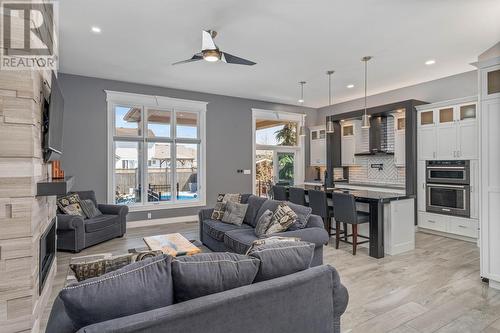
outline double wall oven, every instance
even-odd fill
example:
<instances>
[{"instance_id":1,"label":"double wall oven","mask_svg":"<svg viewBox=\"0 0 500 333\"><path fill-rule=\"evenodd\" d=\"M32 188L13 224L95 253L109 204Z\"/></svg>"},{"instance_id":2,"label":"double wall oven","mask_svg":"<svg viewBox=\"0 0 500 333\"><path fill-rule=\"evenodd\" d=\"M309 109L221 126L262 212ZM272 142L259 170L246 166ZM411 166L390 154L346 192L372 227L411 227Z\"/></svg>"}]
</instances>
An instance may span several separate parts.
<instances>
[{"instance_id":1,"label":"double wall oven","mask_svg":"<svg viewBox=\"0 0 500 333\"><path fill-rule=\"evenodd\" d=\"M466 160L459 160L441 161L426 161L426 211L436 213L465 217L470 217L470 161Z\"/></svg>"}]
</instances>

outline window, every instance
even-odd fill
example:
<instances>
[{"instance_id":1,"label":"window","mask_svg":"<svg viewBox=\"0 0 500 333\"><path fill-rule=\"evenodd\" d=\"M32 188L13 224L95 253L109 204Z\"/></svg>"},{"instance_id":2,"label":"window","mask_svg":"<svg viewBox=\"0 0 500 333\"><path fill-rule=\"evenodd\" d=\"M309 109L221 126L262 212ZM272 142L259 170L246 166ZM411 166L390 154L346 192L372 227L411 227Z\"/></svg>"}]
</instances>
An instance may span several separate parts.
<instances>
[{"instance_id":1,"label":"window","mask_svg":"<svg viewBox=\"0 0 500 333\"><path fill-rule=\"evenodd\" d=\"M150 209L154 206L163 208L205 205L205 168L204 164L205 136L205 117L206 103L160 97L113 92L107 91L110 129L109 134L110 148L108 180L108 202L130 205L131 210Z\"/></svg>"}]
</instances>

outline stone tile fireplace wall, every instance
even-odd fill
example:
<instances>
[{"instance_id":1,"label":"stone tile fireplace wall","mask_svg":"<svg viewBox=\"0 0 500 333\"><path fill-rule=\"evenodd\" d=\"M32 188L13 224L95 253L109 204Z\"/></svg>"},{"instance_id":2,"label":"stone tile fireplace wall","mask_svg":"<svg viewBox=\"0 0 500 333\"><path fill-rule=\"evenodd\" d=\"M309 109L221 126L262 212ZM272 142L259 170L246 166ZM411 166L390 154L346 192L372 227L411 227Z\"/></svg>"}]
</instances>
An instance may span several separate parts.
<instances>
[{"instance_id":1,"label":"stone tile fireplace wall","mask_svg":"<svg viewBox=\"0 0 500 333\"><path fill-rule=\"evenodd\" d=\"M49 270L43 289L39 293L39 255L40 237L48 227L55 216L55 197L36 197L36 183L48 177L48 165L43 163L41 147L41 87L44 79L50 80L50 73L29 71L0 71L0 333L21 332L39 332L41 316L49 298L56 269L55 259Z\"/></svg>"}]
</instances>

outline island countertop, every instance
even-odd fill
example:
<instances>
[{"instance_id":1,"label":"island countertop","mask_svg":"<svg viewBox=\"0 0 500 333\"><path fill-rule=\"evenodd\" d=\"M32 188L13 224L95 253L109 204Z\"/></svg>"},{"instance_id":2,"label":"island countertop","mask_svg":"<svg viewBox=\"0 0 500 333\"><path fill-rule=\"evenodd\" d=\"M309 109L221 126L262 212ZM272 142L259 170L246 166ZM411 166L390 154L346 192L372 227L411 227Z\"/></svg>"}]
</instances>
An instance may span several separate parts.
<instances>
[{"instance_id":1,"label":"island countertop","mask_svg":"<svg viewBox=\"0 0 500 333\"><path fill-rule=\"evenodd\" d=\"M324 191L328 193L336 192L340 192L352 194L358 201L376 201L387 202L395 200L400 200L414 198L414 195L408 195L399 193L385 192L368 190L354 189L350 189L328 188L325 190L323 186L299 185L295 185L292 187L302 188L307 191L313 189L320 190Z\"/></svg>"}]
</instances>

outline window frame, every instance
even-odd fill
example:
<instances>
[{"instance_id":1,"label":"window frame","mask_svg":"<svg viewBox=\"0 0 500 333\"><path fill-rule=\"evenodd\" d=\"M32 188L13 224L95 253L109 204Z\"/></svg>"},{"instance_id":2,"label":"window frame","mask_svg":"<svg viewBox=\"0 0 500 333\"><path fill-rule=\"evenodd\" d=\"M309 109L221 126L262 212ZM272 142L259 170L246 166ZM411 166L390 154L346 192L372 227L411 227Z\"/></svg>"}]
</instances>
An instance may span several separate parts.
<instances>
[{"instance_id":1,"label":"window frame","mask_svg":"<svg viewBox=\"0 0 500 333\"><path fill-rule=\"evenodd\" d=\"M127 205L131 211L145 211L159 209L167 209L189 207L198 207L206 205L206 108L207 102L178 99L168 97L128 93L105 90L108 112L107 125L107 203L115 203L114 189L115 185L115 170L114 155L115 141L127 141L138 142L142 152L139 156L138 162L141 166L141 202ZM171 164L172 200L167 201L147 202L147 196L146 184L148 169L148 144L156 142L171 143ZM197 144L197 183L199 197L195 200L177 200L176 180L177 172L176 144ZM115 116L115 108L120 106L141 108L142 128L142 135L135 137L120 137L116 135ZM162 137L148 138L147 109L171 111L170 137ZM176 138L176 112L187 112L196 113L198 118L197 131L198 138Z\"/></svg>"}]
</instances>

